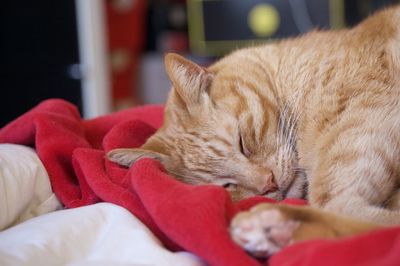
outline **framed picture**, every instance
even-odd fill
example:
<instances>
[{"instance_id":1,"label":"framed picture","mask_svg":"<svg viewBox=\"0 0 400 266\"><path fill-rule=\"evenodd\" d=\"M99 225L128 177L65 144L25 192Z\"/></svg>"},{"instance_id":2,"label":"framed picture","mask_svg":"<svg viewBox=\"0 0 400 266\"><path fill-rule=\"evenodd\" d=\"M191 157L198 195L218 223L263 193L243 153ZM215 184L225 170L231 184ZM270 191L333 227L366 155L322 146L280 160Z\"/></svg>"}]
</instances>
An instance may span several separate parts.
<instances>
[{"instance_id":1,"label":"framed picture","mask_svg":"<svg viewBox=\"0 0 400 266\"><path fill-rule=\"evenodd\" d=\"M188 0L188 18L190 45L193 53L198 54L216 56L224 54L234 49L262 42L276 40L281 38L295 36L315 28L325 29L330 28L339 28L344 26L344 0Z\"/></svg>"}]
</instances>

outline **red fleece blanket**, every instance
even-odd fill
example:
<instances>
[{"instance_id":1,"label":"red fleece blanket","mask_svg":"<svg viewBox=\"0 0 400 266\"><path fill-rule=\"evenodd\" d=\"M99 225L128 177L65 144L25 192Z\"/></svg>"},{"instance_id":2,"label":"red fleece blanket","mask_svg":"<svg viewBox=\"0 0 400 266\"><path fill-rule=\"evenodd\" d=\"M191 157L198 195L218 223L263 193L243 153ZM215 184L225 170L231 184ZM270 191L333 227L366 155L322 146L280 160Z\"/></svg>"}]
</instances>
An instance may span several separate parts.
<instances>
[{"instance_id":1,"label":"red fleece blanket","mask_svg":"<svg viewBox=\"0 0 400 266\"><path fill-rule=\"evenodd\" d=\"M89 120L82 120L75 106L62 100L52 99L43 102L0 130L0 142L21 144L35 147L49 174L53 190L67 209L103 201L115 203L126 208L145 223L170 250L186 250L196 254L210 265L232 266L255 265L337 265L400 265L400 228L386 229L355 237L334 241L318 240L292 245L270 258L268 262L253 259L231 241L227 230L231 217L240 210L246 209L262 201L274 202L265 198L255 197L234 204L225 190L216 186L191 186L177 181L165 173L163 168L158 162L148 159L139 160L130 170L105 160L105 153L111 149L119 147L139 147L162 123L163 106L146 106L134 108ZM304 204L302 201L286 200L287 203Z\"/></svg>"}]
</instances>

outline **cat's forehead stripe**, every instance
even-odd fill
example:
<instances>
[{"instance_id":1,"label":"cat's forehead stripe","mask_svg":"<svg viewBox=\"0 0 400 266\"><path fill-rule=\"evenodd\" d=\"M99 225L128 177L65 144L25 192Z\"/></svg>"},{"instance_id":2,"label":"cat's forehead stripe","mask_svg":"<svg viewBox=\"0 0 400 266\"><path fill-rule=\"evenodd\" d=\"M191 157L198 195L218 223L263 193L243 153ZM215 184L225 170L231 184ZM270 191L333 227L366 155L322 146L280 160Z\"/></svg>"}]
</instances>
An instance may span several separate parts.
<instances>
[{"instance_id":1,"label":"cat's forehead stripe","mask_svg":"<svg viewBox=\"0 0 400 266\"><path fill-rule=\"evenodd\" d=\"M237 105L237 109L236 113L241 114L244 110L251 111L255 116L255 128L258 129L257 136L260 137L264 136L268 127L269 117L269 112L265 112L264 109L273 110L274 106L271 101L267 96L262 94L259 89L266 89L264 88L257 88L258 85L254 83L256 81L249 80L245 80L241 77L234 77L236 80L236 86L230 90L235 94L236 97L240 98L240 103ZM242 102L244 104L240 104ZM245 108L242 107L245 106Z\"/></svg>"},{"instance_id":2,"label":"cat's forehead stripe","mask_svg":"<svg viewBox=\"0 0 400 266\"><path fill-rule=\"evenodd\" d=\"M247 101L244 95L241 94L237 89L237 85L232 83L229 87L231 93L237 100L236 104L233 106L235 107L234 112L236 117L239 117L241 113L245 110L248 110L249 106L248 107Z\"/></svg>"},{"instance_id":3,"label":"cat's forehead stripe","mask_svg":"<svg viewBox=\"0 0 400 266\"><path fill-rule=\"evenodd\" d=\"M240 84L238 84L238 90L247 100L247 106L251 107L247 110L247 111L252 114L252 121L253 123L252 128L249 129L255 130L257 140L261 137L260 134L260 129L262 128L262 124L264 119L264 114L263 107L261 103L259 95L254 92L256 90L246 87L248 86L243 86Z\"/></svg>"}]
</instances>

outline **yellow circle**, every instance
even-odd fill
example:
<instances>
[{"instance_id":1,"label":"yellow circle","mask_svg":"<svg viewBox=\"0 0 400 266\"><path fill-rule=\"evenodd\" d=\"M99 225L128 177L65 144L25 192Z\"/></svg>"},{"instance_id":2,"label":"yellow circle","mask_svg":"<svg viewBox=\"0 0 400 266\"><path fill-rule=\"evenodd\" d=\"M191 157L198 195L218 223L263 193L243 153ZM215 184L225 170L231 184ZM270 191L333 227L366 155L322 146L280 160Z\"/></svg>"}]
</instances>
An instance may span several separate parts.
<instances>
[{"instance_id":1,"label":"yellow circle","mask_svg":"<svg viewBox=\"0 0 400 266\"><path fill-rule=\"evenodd\" d=\"M250 28L257 36L262 37L267 37L272 35L275 33L279 26L280 21L280 17L278 12L272 5L266 4L259 4L252 8L250 12L248 17L248 21Z\"/></svg>"}]
</instances>

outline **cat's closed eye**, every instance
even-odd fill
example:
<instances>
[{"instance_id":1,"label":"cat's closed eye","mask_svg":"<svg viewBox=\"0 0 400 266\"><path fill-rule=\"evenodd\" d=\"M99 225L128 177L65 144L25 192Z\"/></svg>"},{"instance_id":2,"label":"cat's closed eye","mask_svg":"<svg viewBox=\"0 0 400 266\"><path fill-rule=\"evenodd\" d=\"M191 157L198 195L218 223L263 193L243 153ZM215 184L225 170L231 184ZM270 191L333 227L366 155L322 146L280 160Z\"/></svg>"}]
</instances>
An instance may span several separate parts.
<instances>
[{"instance_id":1,"label":"cat's closed eye","mask_svg":"<svg viewBox=\"0 0 400 266\"><path fill-rule=\"evenodd\" d=\"M239 145L240 151L243 155L247 157L250 156L250 152L246 146L244 140L243 135L241 134L239 134Z\"/></svg>"}]
</instances>

